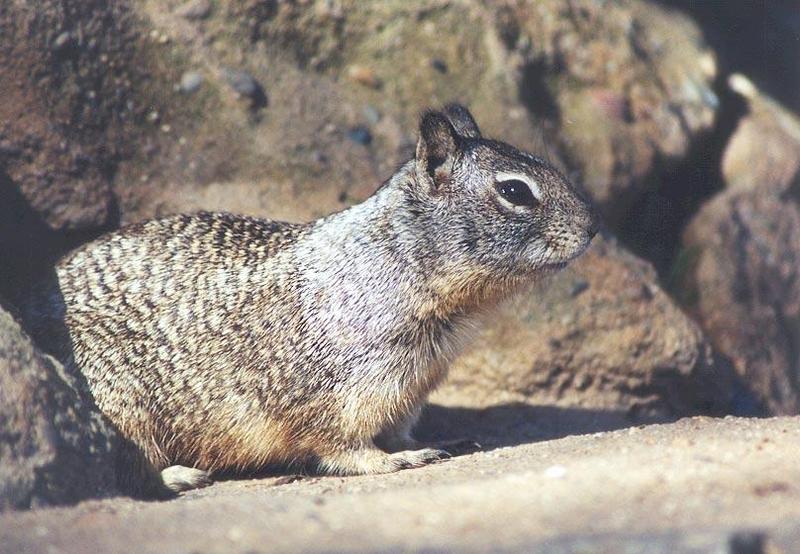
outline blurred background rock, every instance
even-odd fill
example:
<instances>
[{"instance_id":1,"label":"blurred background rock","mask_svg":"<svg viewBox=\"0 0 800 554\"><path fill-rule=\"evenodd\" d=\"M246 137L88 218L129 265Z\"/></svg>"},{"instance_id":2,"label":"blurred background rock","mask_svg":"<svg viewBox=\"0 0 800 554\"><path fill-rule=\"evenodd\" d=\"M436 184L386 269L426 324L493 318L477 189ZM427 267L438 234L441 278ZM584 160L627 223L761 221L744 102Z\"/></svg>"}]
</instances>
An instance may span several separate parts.
<instances>
[{"instance_id":1,"label":"blurred background rock","mask_svg":"<svg viewBox=\"0 0 800 554\"><path fill-rule=\"evenodd\" d=\"M224 210L295 221L308 220L363 200L413 152L419 111L455 100L469 106L485 133L549 158L592 196L606 220L606 233L578 263L496 313L476 345L453 369L451 380L432 400L455 416L426 419L426 433L442 433L447 425L480 425L481 414L493 415L486 441L501 444L542 436L553 423L524 409L547 405L563 409L564 429L579 433L694 414L797 414L800 410L800 125L794 110L800 109L800 18L793 2L717 3L578 0L503 1L209 0L8 0L0 5L0 299L8 312L61 254L107 230L142 219L179 211ZM19 349L0 349L0 370L19 366ZM10 323L2 329L26 345L23 331ZM55 371L53 364L36 362L42 371Z\"/></svg>"}]
</instances>

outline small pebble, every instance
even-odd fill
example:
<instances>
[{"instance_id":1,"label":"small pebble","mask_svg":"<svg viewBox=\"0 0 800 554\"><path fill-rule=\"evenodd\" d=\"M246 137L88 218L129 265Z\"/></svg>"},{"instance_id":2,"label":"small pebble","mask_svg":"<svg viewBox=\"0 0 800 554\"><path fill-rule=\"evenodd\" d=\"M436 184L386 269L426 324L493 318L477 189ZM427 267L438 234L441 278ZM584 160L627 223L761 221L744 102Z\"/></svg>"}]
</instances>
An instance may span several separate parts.
<instances>
[{"instance_id":1,"label":"small pebble","mask_svg":"<svg viewBox=\"0 0 800 554\"><path fill-rule=\"evenodd\" d=\"M573 286L571 293L571 297L577 297L582 293L589 289L590 286L588 282L584 280L581 280L576 282Z\"/></svg>"},{"instance_id":2,"label":"small pebble","mask_svg":"<svg viewBox=\"0 0 800 554\"><path fill-rule=\"evenodd\" d=\"M190 20L199 20L207 18L210 14L212 6L209 0L191 0L181 6L176 13L183 18Z\"/></svg>"},{"instance_id":3,"label":"small pebble","mask_svg":"<svg viewBox=\"0 0 800 554\"><path fill-rule=\"evenodd\" d=\"M370 132L366 127L362 126L357 126L350 129L347 133L347 137L351 140L357 143L365 146L371 144L372 136Z\"/></svg>"},{"instance_id":4,"label":"small pebble","mask_svg":"<svg viewBox=\"0 0 800 554\"><path fill-rule=\"evenodd\" d=\"M253 76L244 71L227 69L222 72L225 79L234 91L243 96L251 98L255 97L259 91L263 90L261 86Z\"/></svg>"},{"instance_id":5,"label":"small pebble","mask_svg":"<svg viewBox=\"0 0 800 554\"><path fill-rule=\"evenodd\" d=\"M327 158L324 153L319 150L313 150L310 155L312 162L317 165L324 164L328 162Z\"/></svg>"},{"instance_id":6,"label":"small pebble","mask_svg":"<svg viewBox=\"0 0 800 554\"><path fill-rule=\"evenodd\" d=\"M192 71L188 71L183 74L180 80L179 89L180 91L188 94L197 91L202 84L204 79L200 72Z\"/></svg>"},{"instance_id":7,"label":"small pebble","mask_svg":"<svg viewBox=\"0 0 800 554\"><path fill-rule=\"evenodd\" d=\"M448 68L447 63L442 60L437 58L432 60L431 61L431 66L437 71L442 74L448 73Z\"/></svg>"},{"instance_id":8,"label":"small pebble","mask_svg":"<svg viewBox=\"0 0 800 554\"><path fill-rule=\"evenodd\" d=\"M381 82L372 69L364 66L354 65L349 67L348 72L349 77L354 81L364 86L371 88L378 88L381 86Z\"/></svg>"},{"instance_id":9,"label":"small pebble","mask_svg":"<svg viewBox=\"0 0 800 554\"><path fill-rule=\"evenodd\" d=\"M65 31L58 35L54 41L52 46L53 50L57 51L69 46L73 43L73 38L70 32Z\"/></svg>"}]
</instances>

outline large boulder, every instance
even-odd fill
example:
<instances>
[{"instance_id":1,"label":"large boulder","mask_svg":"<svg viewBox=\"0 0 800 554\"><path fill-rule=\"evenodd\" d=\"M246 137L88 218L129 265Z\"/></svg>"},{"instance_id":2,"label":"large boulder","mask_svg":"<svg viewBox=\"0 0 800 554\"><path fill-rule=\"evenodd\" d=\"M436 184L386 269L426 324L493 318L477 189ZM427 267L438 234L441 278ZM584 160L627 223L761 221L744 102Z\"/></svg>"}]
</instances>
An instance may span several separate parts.
<instances>
[{"instance_id":1,"label":"large boulder","mask_svg":"<svg viewBox=\"0 0 800 554\"><path fill-rule=\"evenodd\" d=\"M116 118L123 118L132 112L126 104L133 84L124 63L131 37L126 21L127 9L100 0L34 1L10 0L0 8L0 107L0 165L33 209L51 229L72 230L101 227L113 221L112 170L122 145L111 140L106 131Z\"/></svg>"},{"instance_id":2,"label":"large boulder","mask_svg":"<svg viewBox=\"0 0 800 554\"><path fill-rule=\"evenodd\" d=\"M197 206L252 212L290 219L314 217L363 199L412 152L418 114L423 109L455 100L468 104L487 133L547 156L583 181L613 223L649 188L663 161L682 157L696 137L712 125L717 101L709 85L717 73L714 58L690 19L657 5L634 0L602 5L590 0L486 3L475 0L429 4L401 2L231 2L135 2L16 0L0 7L0 90L5 101L0 108L0 168L50 229L91 229Z\"/></svg>"},{"instance_id":3,"label":"large boulder","mask_svg":"<svg viewBox=\"0 0 800 554\"><path fill-rule=\"evenodd\" d=\"M116 492L114 461L116 435L108 423L82 391L80 383L73 377L66 374L59 363L38 351L9 313L0 308L0 509L37 507L45 505L74 503L83 499L111 495Z\"/></svg>"},{"instance_id":4,"label":"large boulder","mask_svg":"<svg viewBox=\"0 0 800 554\"><path fill-rule=\"evenodd\" d=\"M739 122L724 151L722 162L722 174L728 189L743 191L758 191L776 196L792 192L792 187L800 181L800 118L769 97L760 92L752 82L741 74L735 74L729 78L729 87L745 99L748 112Z\"/></svg>"},{"instance_id":5,"label":"large boulder","mask_svg":"<svg viewBox=\"0 0 800 554\"><path fill-rule=\"evenodd\" d=\"M468 104L486 133L548 156L583 182L612 222L617 222L654 181L647 176L662 169L663 162L683 157L696 137L712 126L718 103L710 85L716 74L716 62L693 23L684 16L651 3L628 0L607 5L583 0L566 4L558 0L531 3L466 1L429 4L394 2L232 2L224 0L201 6L203 17L185 16L195 11L194 2L170 2L166 11L162 4L133 3L156 52L174 61L166 78L177 86L162 101L181 110L161 114L157 124L168 139L161 149L123 166L116 179L123 221L179 210L197 196L210 208L237 209L295 219L318 215L362 199L412 151L419 111L454 100ZM257 102L248 91L261 88L264 98Z\"/></svg>"},{"instance_id":6,"label":"large boulder","mask_svg":"<svg viewBox=\"0 0 800 554\"><path fill-rule=\"evenodd\" d=\"M731 88L747 100L749 111L739 123L724 152L722 169L727 188L703 205L686 229L676 269L681 285L678 290L685 306L697 320L719 352L731 360L738 373L771 412L796 414L800 411L800 238L800 210L797 187L800 174L800 120L760 91L742 75L735 75L730 80Z\"/></svg>"},{"instance_id":7,"label":"large boulder","mask_svg":"<svg viewBox=\"0 0 800 554\"><path fill-rule=\"evenodd\" d=\"M686 305L719 351L731 360L744 381L773 413L794 414L800 412L800 356L797 351L800 340L800 211L797 205L760 191L748 192L726 191L703 206L684 233L683 289Z\"/></svg>"}]
</instances>

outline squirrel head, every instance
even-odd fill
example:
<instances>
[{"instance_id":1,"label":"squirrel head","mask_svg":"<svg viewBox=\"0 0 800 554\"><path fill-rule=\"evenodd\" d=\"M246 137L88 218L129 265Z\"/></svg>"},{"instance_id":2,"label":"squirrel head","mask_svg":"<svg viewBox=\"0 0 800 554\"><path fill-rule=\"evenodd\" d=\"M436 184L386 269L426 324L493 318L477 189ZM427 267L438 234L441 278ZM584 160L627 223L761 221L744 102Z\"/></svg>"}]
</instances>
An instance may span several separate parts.
<instances>
[{"instance_id":1,"label":"squirrel head","mask_svg":"<svg viewBox=\"0 0 800 554\"><path fill-rule=\"evenodd\" d=\"M461 105L452 104L439 111L426 111L421 120L411 183L417 213L424 216L438 250L455 263L464 262L486 268L489 274L499 270L514 274L526 274L545 269L560 268L585 250L598 229L597 217L589 202L558 170L542 159L501 142L484 138L469 111Z\"/></svg>"}]
</instances>

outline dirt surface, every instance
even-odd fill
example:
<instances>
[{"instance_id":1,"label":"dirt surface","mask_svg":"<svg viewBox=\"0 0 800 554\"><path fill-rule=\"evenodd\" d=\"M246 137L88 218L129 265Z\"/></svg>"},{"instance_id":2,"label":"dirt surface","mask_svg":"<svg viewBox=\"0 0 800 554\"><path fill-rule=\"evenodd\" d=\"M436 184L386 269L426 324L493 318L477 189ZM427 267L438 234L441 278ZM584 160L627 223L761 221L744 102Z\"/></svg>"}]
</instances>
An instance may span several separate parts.
<instances>
[{"instance_id":1,"label":"dirt surface","mask_svg":"<svg viewBox=\"0 0 800 554\"><path fill-rule=\"evenodd\" d=\"M0 552L177 552L374 551L443 550L454 551L517 550L551 552L621 551L672 552L799 552L798 534L792 523L800 520L800 417L767 419L693 418L673 423L576 436L497 449L455 458L436 465L382 476L336 477L306 477L296 481L277 477L221 482L165 503L144 503L122 498L87 502L74 507L4 514L0 520Z\"/></svg>"}]
</instances>

